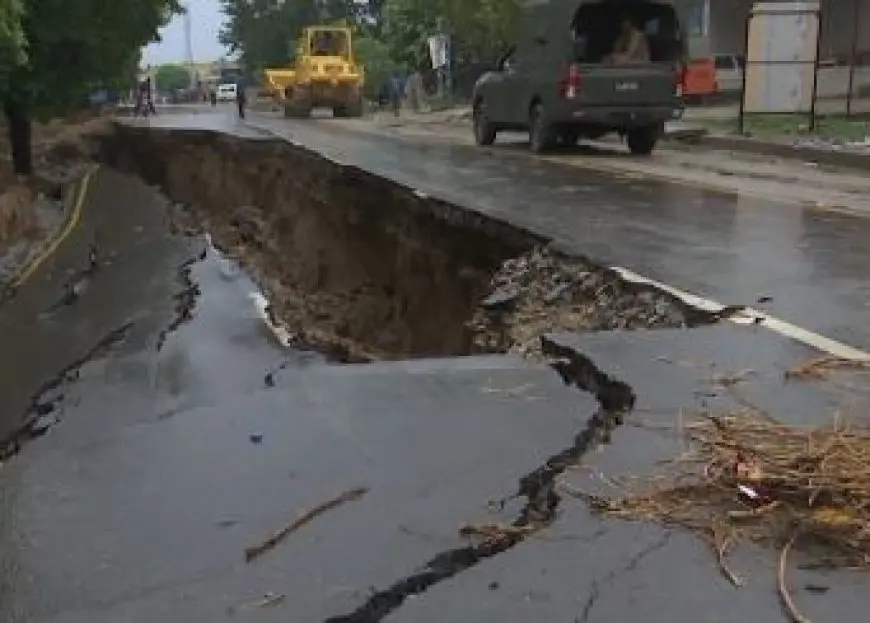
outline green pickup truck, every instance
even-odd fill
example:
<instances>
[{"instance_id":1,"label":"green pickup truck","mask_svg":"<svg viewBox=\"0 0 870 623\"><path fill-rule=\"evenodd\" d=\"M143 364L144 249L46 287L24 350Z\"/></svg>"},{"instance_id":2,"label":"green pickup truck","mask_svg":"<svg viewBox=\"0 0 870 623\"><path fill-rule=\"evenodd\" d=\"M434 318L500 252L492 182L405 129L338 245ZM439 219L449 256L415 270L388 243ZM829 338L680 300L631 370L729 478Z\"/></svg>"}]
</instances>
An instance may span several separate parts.
<instances>
[{"instance_id":1,"label":"green pickup truck","mask_svg":"<svg viewBox=\"0 0 870 623\"><path fill-rule=\"evenodd\" d=\"M582 2L575 0L531 0L524 10L521 33L516 42L499 61L497 70L484 74L476 83L473 95L474 136L477 145L491 145L501 130L528 131L532 152L542 152L558 144L572 144L582 138L597 139L609 133L619 133L633 154L650 155L662 134L665 122L682 117L682 80L686 54L686 45L676 12L670 4L645 0L602 0ZM646 49L643 60L613 60L612 51L629 20L642 35Z\"/></svg>"}]
</instances>

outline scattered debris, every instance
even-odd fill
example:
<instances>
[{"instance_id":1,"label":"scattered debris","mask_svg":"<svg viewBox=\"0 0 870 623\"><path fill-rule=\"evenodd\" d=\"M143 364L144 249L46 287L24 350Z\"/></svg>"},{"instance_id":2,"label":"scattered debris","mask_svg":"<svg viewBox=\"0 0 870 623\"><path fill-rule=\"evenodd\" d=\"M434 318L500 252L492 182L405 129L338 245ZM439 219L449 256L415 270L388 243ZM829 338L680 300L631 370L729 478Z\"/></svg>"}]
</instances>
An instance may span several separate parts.
<instances>
[{"instance_id":1,"label":"scattered debris","mask_svg":"<svg viewBox=\"0 0 870 623\"><path fill-rule=\"evenodd\" d=\"M750 369L745 369L734 373L718 375L714 375L712 382L713 386L718 386L726 388L733 387L752 377L757 376L757 371Z\"/></svg>"},{"instance_id":2,"label":"scattered debris","mask_svg":"<svg viewBox=\"0 0 870 623\"><path fill-rule=\"evenodd\" d=\"M813 584L807 584L803 587L807 592L819 594L824 594L830 591L830 587L829 586Z\"/></svg>"},{"instance_id":3,"label":"scattered debris","mask_svg":"<svg viewBox=\"0 0 870 623\"><path fill-rule=\"evenodd\" d=\"M870 360L862 360L850 359L834 356L823 356L811 360L785 371L785 379L799 378L806 379L825 379L829 373L836 371L851 371L870 372Z\"/></svg>"},{"instance_id":4,"label":"scattered debris","mask_svg":"<svg viewBox=\"0 0 870 623\"><path fill-rule=\"evenodd\" d=\"M680 327L713 322L719 318L689 308L674 298L648 287L627 282L614 272L596 267L580 260L561 257L546 249L539 248L517 258L506 261L491 280L490 295L481 302L470 324L478 348L486 352L513 352L528 356L540 356L540 337L546 333L603 330Z\"/></svg>"},{"instance_id":5,"label":"scattered debris","mask_svg":"<svg viewBox=\"0 0 870 623\"><path fill-rule=\"evenodd\" d=\"M488 523L484 524L463 524L459 530L459 534L466 538L477 537L487 539L494 539L498 540L506 538L513 538L517 536L526 536L534 531L534 527L530 525L517 526L493 523Z\"/></svg>"},{"instance_id":6,"label":"scattered debris","mask_svg":"<svg viewBox=\"0 0 870 623\"><path fill-rule=\"evenodd\" d=\"M736 586L742 583L725 565L726 553L740 540L787 544L781 551L779 586L781 599L795 621L808 621L795 610L784 579L787 556L799 535L801 542L820 545L832 553L831 566L870 569L870 428L850 425L836 416L829 425L814 428L785 426L757 409L748 409L716 416L707 414L695 421L680 426L692 449L667 464L663 473L644 478L619 480L620 497L595 496L569 489L569 493L587 500L594 509L609 515L635 520L645 519L671 526L681 526L701 534L713 544L723 572Z\"/></svg>"},{"instance_id":7,"label":"scattered debris","mask_svg":"<svg viewBox=\"0 0 870 623\"><path fill-rule=\"evenodd\" d=\"M245 552L246 561L250 562L272 549L291 534L324 513L336 508L346 503L360 499L369 491L365 486L350 489L335 497L322 503L310 510L300 513L298 517L262 542L247 548Z\"/></svg>"},{"instance_id":8,"label":"scattered debris","mask_svg":"<svg viewBox=\"0 0 870 623\"><path fill-rule=\"evenodd\" d=\"M268 592L260 599L256 600L247 603L242 606L242 609L258 609L276 606L284 602L287 595Z\"/></svg>"},{"instance_id":9,"label":"scattered debris","mask_svg":"<svg viewBox=\"0 0 870 623\"><path fill-rule=\"evenodd\" d=\"M523 398L527 400L538 400L542 397L527 394L529 391L535 388L534 383L528 383L516 387L500 388L485 386L481 388L481 392L487 394L502 394L506 396L517 398Z\"/></svg>"},{"instance_id":10,"label":"scattered debris","mask_svg":"<svg viewBox=\"0 0 870 623\"><path fill-rule=\"evenodd\" d=\"M811 623L809 619L798 610L789 590L786 577L788 556L797 538L798 534L796 531L789 539L783 547L781 551L778 569L778 592L781 600L793 623Z\"/></svg>"}]
</instances>

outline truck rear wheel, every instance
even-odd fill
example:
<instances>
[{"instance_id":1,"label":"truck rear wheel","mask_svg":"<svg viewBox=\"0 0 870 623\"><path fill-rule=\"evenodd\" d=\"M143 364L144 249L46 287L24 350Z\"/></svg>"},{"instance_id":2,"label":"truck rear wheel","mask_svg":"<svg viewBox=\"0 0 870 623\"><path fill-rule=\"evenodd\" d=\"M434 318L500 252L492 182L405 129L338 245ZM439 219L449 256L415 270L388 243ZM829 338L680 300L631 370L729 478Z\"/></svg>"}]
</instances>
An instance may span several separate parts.
<instances>
[{"instance_id":1,"label":"truck rear wheel","mask_svg":"<svg viewBox=\"0 0 870 623\"><path fill-rule=\"evenodd\" d=\"M579 133L575 130L567 130L560 132L557 138L557 141L560 146L567 147L571 147L575 146L578 142L580 137Z\"/></svg>"},{"instance_id":2,"label":"truck rear wheel","mask_svg":"<svg viewBox=\"0 0 870 623\"><path fill-rule=\"evenodd\" d=\"M484 103L481 101L475 103L473 110L473 126L475 142L478 146L488 146L493 144L497 135L497 131L494 125L487 119Z\"/></svg>"},{"instance_id":3,"label":"truck rear wheel","mask_svg":"<svg viewBox=\"0 0 870 623\"><path fill-rule=\"evenodd\" d=\"M650 126L640 127L629 130L626 136L626 141L631 153L637 155L647 156L652 153L656 145L660 135L660 129L658 125L652 125Z\"/></svg>"},{"instance_id":4,"label":"truck rear wheel","mask_svg":"<svg viewBox=\"0 0 870 623\"><path fill-rule=\"evenodd\" d=\"M552 148L555 141L553 134L553 128L547 123L544 109L542 104L537 103L531 107L529 122L529 132L530 148L533 153L542 153Z\"/></svg>"}]
</instances>

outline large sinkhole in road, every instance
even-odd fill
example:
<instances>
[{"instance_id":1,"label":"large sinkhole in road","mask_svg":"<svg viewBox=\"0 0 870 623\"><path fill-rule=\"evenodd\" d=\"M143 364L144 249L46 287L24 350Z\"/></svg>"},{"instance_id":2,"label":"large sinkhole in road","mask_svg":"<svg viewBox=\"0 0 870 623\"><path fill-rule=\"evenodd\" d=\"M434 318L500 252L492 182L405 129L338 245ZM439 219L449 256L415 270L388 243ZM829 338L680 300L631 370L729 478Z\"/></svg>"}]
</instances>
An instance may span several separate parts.
<instances>
[{"instance_id":1,"label":"large sinkhole in road","mask_svg":"<svg viewBox=\"0 0 870 623\"><path fill-rule=\"evenodd\" d=\"M548 242L523 229L427 196L355 167L341 165L305 148L278 139L245 139L210 131L143 128L121 124L101 142L101 161L158 186L185 210L177 227L208 231L218 246L242 262L268 295L274 316L307 344L330 350L350 361L449 356L523 349L543 331L651 328L684 326L709 321L675 299L646 287L622 282L615 274L584 261L558 258L536 250Z\"/></svg>"}]
</instances>

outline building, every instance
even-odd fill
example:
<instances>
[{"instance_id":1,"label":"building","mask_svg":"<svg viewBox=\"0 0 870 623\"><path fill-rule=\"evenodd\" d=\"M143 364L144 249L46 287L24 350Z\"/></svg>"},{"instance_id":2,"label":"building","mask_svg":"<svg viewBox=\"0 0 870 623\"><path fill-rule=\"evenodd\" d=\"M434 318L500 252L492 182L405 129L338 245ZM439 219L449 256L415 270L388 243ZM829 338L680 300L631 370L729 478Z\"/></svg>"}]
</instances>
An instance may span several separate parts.
<instances>
[{"instance_id":1,"label":"building","mask_svg":"<svg viewBox=\"0 0 870 623\"><path fill-rule=\"evenodd\" d=\"M717 53L743 54L745 43L746 18L755 2L751 0L673 0L689 37L690 49L692 57L702 57ZM851 60L853 40L857 34L857 49L860 56L870 56L870 3L866 0L820 0L822 15L820 58L827 61L836 61L841 64L848 64Z\"/></svg>"}]
</instances>

